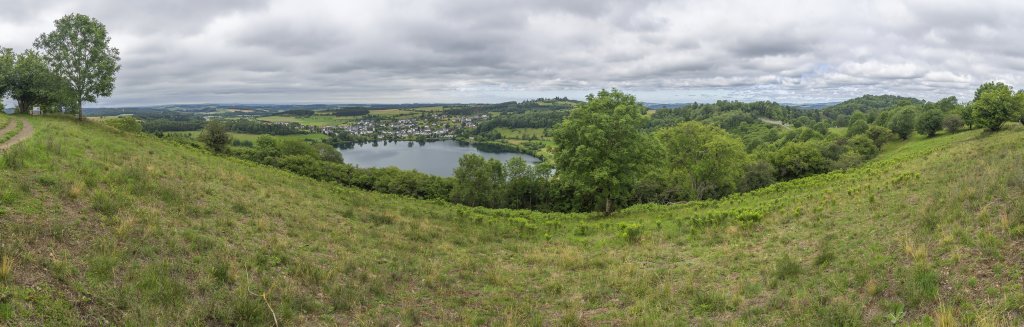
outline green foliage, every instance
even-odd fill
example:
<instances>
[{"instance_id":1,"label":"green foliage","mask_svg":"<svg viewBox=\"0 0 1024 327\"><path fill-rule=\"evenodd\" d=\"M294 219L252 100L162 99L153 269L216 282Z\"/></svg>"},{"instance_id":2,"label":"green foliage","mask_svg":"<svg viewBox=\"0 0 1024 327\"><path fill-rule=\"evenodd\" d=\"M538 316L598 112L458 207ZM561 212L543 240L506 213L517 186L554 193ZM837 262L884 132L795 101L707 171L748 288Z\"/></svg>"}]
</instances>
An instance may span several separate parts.
<instances>
[{"instance_id":1,"label":"green foliage","mask_svg":"<svg viewBox=\"0 0 1024 327\"><path fill-rule=\"evenodd\" d=\"M454 172L454 183L450 198L456 202L476 206L500 207L505 200L504 189L505 175L500 161L493 159L488 160L479 155L471 154L466 154L459 159L459 165Z\"/></svg>"},{"instance_id":2,"label":"green foliage","mask_svg":"<svg viewBox=\"0 0 1024 327\"><path fill-rule=\"evenodd\" d=\"M223 123L217 120L215 120L207 123L199 136L199 140L209 148L215 152L226 152L231 141L231 139Z\"/></svg>"},{"instance_id":3,"label":"green foliage","mask_svg":"<svg viewBox=\"0 0 1024 327\"><path fill-rule=\"evenodd\" d=\"M974 100L971 104L974 119L978 124L987 128L992 131L998 131L1003 123L1017 117L1019 111L1022 105L1021 101L1017 101L1014 97L1011 87L1000 82L989 82L982 85L976 90Z\"/></svg>"},{"instance_id":4,"label":"green foliage","mask_svg":"<svg viewBox=\"0 0 1024 327\"><path fill-rule=\"evenodd\" d=\"M115 74L120 69L118 49L109 46L110 40L105 26L96 19L80 14L69 14L55 21L56 28L53 32L40 35L34 43L35 48L41 51L46 61L56 74L67 81L76 101L80 119L84 119L81 108L81 102L95 102L97 97L111 95L114 88Z\"/></svg>"},{"instance_id":5,"label":"green foliage","mask_svg":"<svg viewBox=\"0 0 1024 327\"><path fill-rule=\"evenodd\" d=\"M123 116L119 117L105 120L104 123L117 129L122 131L134 133L138 133L142 132L142 125L138 120L131 116Z\"/></svg>"},{"instance_id":6,"label":"green foliage","mask_svg":"<svg viewBox=\"0 0 1024 327\"><path fill-rule=\"evenodd\" d=\"M895 114L888 122L889 129L903 140L907 140L914 131L915 123L915 107L903 107L895 110Z\"/></svg>"},{"instance_id":7,"label":"green foliage","mask_svg":"<svg viewBox=\"0 0 1024 327\"><path fill-rule=\"evenodd\" d=\"M821 151L819 142L810 141L808 142L800 142L788 143L780 149L772 154L770 159L773 166L777 168L780 177L788 179L827 171L830 165L828 161Z\"/></svg>"},{"instance_id":8,"label":"green foliage","mask_svg":"<svg viewBox=\"0 0 1024 327\"><path fill-rule=\"evenodd\" d=\"M604 213L611 214L614 202L625 199L636 181L648 168L653 158L653 139L641 130L646 124L645 108L636 101L635 97L614 89L610 91L602 90L596 95L588 95L587 102L573 109L565 120L555 129L554 138L557 148L555 155L558 175L575 186L577 191L604 201Z\"/></svg>"},{"instance_id":9,"label":"green foliage","mask_svg":"<svg viewBox=\"0 0 1024 327\"><path fill-rule=\"evenodd\" d=\"M625 241L631 244L636 244L641 241L642 227L640 224L630 223L632 224L621 224L619 227L620 231L618 236Z\"/></svg>"},{"instance_id":10,"label":"green foliage","mask_svg":"<svg viewBox=\"0 0 1024 327\"><path fill-rule=\"evenodd\" d=\"M659 130L656 136L664 148L665 160L664 167L659 167L665 177L669 195L665 199L672 201L713 198L722 196L733 192L742 180L747 163L747 156L742 142L720 128L696 122L686 122L676 126Z\"/></svg>"},{"instance_id":11,"label":"green foliage","mask_svg":"<svg viewBox=\"0 0 1024 327\"><path fill-rule=\"evenodd\" d=\"M863 120L856 120L848 127L847 132L847 137L851 137L862 134L867 133L869 125Z\"/></svg>"},{"instance_id":12,"label":"green foliage","mask_svg":"<svg viewBox=\"0 0 1024 327\"><path fill-rule=\"evenodd\" d=\"M39 106L48 111L55 111L56 107L68 104L71 92L67 81L52 71L48 65L38 53L32 50L28 50L15 56L13 67L7 75L6 82L9 88L11 98L17 100L18 104L16 112L26 114L35 106Z\"/></svg>"},{"instance_id":13,"label":"green foliage","mask_svg":"<svg viewBox=\"0 0 1024 327\"><path fill-rule=\"evenodd\" d=\"M955 133L959 131L964 126L964 122L961 116L955 113L953 114L948 114L944 117L942 121L942 127L949 133Z\"/></svg>"},{"instance_id":14,"label":"green foliage","mask_svg":"<svg viewBox=\"0 0 1024 327\"><path fill-rule=\"evenodd\" d=\"M10 79L14 69L14 65L16 58L16 56L12 49L8 48L0 47L0 100L6 97L10 91L11 87ZM0 101L0 111L3 111L3 101Z\"/></svg>"},{"instance_id":15,"label":"green foliage","mask_svg":"<svg viewBox=\"0 0 1024 327\"><path fill-rule=\"evenodd\" d=\"M895 137L895 134L888 128L877 125L869 125L866 134L870 139L874 142L875 146L880 148L881 146Z\"/></svg>"},{"instance_id":16,"label":"green foliage","mask_svg":"<svg viewBox=\"0 0 1024 327\"><path fill-rule=\"evenodd\" d=\"M931 137L935 135L943 126L943 114L941 110L937 109L927 109L918 114L916 125L916 131L921 134Z\"/></svg>"}]
</instances>

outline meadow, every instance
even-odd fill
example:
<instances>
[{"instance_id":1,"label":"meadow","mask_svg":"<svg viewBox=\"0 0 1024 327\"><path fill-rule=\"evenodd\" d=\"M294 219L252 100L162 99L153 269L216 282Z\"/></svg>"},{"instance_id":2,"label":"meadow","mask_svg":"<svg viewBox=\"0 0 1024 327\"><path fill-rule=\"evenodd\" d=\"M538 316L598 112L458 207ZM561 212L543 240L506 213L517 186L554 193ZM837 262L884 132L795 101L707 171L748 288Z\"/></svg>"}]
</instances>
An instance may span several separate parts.
<instances>
[{"instance_id":1,"label":"meadow","mask_svg":"<svg viewBox=\"0 0 1024 327\"><path fill-rule=\"evenodd\" d=\"M598 214L561 214L475 208L351 189L298 176L284 171L164 141L150 135L123 133L100 124L49 117L26 117L36 127L36 135L0 155L0 324L95 325L552 325L981 325L1019 325L1024 323L1024 272L1020 268L1024 236L1024 148L1020 147L1024 127L1008 123L1004 132L990 133L977 130L888 144L881 155L859 167L793 180L716 200L667 205L638 205L605 217Z\"/></svg>"}]
</instances>

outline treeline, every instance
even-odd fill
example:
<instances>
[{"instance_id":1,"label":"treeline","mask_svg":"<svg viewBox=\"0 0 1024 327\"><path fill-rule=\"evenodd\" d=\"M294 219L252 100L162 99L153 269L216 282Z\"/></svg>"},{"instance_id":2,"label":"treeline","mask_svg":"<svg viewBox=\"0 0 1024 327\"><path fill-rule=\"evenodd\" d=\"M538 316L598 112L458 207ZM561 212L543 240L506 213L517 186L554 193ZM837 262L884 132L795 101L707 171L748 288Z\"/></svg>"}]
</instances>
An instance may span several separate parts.
<instances>
[{"instance_id":1,"label":"treeline","mask_svg":"<svg viewBox=\"0 0 1024 327\"><path fill-rule=\"evenodd\" d=\"M182 131L196 131L204 128L208 122L204 117L178 113L153 113L138 116L142 121L142 127L145 132L152 133L158 133ZM227 131L249 134L292 135L310 133L299 123L273 123L250 119L225 119L219 120Z\"/></svg>"},{"instance_id":2,"label":"treeline","mask_svg":"<svg viewBox=\"0 0 1024 327\"><path fill-rule=\"evenodd\" d=\"M453 106L451 105L445 106L445 112L454 115L471 115L484 114L492 112L507 113L520 113L530 111L564 110L570 109L579 102L563 98L545 99L542 98L533 100L517 102L513 101L495 104L483 104L461 105Z\"/></svg>"},{"instance_id":3,"label":"treeline","mask_svg":"<svg viewBox=\"0 0 1024 327\"><path fill-rule=\"evenodd\" d=\"M370 111L369 109L360 107L353 107L349 108L345 108L328 110L324 111L336 116L358 116L369 115Z\"/></svg>"},{"instance_id":4,"label":"treeline","mask_svg":"<svg viewBox=\"0 0 1024 327\"><path fill-rule=\"evenodd\" d=\"M479 124L476 133L480 134L488 132L498 128L549 128L554 126L561 122L568 114L568 110L556 110L536 111L532 110L526 112L501 115L485 121Z\"/></svg>"}]
</instances>

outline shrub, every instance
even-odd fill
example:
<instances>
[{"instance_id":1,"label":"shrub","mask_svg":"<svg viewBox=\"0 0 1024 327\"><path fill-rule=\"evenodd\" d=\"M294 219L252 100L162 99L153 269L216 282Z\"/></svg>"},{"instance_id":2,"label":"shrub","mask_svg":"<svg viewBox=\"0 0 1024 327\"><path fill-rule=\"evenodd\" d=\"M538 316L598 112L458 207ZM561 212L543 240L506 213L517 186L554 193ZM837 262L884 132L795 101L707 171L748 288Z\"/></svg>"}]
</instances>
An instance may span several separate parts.
<instances>
[{"instance_id":1,"label":"shrub","mask_svg":"<svg viewBox=\"0 0 1024 327\"><path fill-rule=\"evenodd\" d=\"M200 134L198 139L215 152L225 152L231 140L230 135L228 134L224 124L216 120L208 122Z\"/></svg>"},{"instance_id":2,"label":"shrub","mask_svg":"<svg viewBox=\"0 0 1024 327\"><path fill-rule=\"evenodd\" d=\"M959 131L963 127L964 123L963 119L958 115L952 114L946 116L943 120L942 125L945 130L950 133L955 133Z\"/></svg>"},{"instance_id":3,"label":"shrub","mask_svg":"<svg viewBox=\"0 0 1024 327\"><path fill-rule=\"evenodd\" d=\"M122 131L126 132L135 133L139 133L143 131L142 125L138 120L133 117L129 116L121 116L112 119L106 120L105 123L110 126Z\"/></svg>"},{"instance_id":4,"label":"shrub","mask_svg":"<svg viewBox=\"0 0 1024 327\"><path fill-rule=\"evenodd\" d=\"M642 226L638 224L632 223L624 223L620 225L620 238L631 244L638 244L641 240Z\"/></svg>"}]
</instances>

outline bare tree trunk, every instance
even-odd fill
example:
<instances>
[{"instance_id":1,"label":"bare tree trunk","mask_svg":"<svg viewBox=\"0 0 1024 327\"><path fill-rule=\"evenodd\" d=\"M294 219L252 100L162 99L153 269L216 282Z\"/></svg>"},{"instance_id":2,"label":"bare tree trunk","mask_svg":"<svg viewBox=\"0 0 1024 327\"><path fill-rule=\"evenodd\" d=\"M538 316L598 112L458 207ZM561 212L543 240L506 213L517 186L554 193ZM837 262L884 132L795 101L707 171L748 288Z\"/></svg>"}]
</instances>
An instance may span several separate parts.
<instances>
[{"instance_id":1,"label":"bare tree trunk","mask_svg":"<svg viewBox=\"0 0 1024 327\"><path fill-rule=\"evenodd\" d=\"M612 202L610 198L610 196L606 196L605 206L604 215L607 216L611 214L612 206Z\"/></svg>"},{"instance_id":2,"label":"bare tree trunk","mask_svg":"<svg viewBox=\"0 0 1024 327\"><path fill-rule=\"evenodd\" d=\"M78 102L79 119L80 121L84 121L84 112L82 106L82 102L80 99Z\"/></svg>"}]
</instances>

